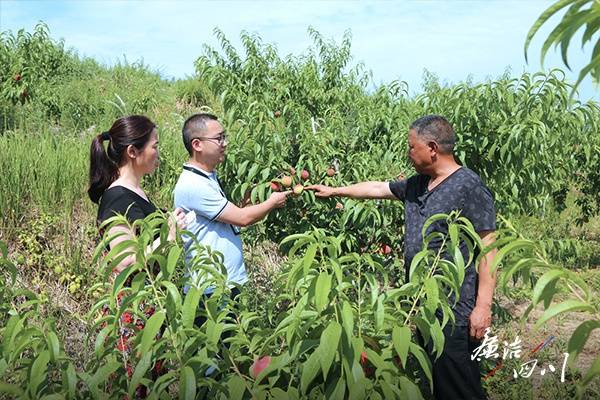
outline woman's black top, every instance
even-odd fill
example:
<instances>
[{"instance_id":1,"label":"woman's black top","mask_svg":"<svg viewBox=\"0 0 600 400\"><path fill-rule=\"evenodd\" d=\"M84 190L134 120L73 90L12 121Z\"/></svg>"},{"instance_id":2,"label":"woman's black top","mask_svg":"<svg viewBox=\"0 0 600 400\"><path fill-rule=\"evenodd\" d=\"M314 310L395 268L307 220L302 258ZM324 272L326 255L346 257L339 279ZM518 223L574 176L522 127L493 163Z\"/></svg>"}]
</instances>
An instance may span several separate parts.
<instances>
[{"instance_id":1,"label":"woman's black top","mask_svg":"<svg viewBox=\"0 0 600 400\"><path fill-rule=\"evenodd\" d=\"M131 223L139 219L143 219L157 210L153 204L142 197L138 194L131 190L122 186L113 186L105 191L100 200L97 218L99 224L108 219L118 214L124 215L127 219Z\"/></svg>"}]
</instances>

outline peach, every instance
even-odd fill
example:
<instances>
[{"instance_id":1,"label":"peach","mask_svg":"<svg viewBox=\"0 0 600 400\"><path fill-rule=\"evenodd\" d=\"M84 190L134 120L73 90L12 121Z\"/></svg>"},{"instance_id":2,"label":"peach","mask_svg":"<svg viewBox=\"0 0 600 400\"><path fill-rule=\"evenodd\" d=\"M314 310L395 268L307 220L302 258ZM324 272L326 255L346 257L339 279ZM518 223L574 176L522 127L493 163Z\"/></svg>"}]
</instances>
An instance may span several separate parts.
<instances>
[{"instance_id":1,"label":"peach","mask_svg":"<svg viewBox=\"0 0 600 400\"><path fill-rule=\"evenodd\" d=\"M254 378L256 378L263 370L269 366L272 360L270 356L264 356L264 357L256 359L250 368L250 375Z\"/></svg>"},{"instance_id":2,"label":"peach","mask_svg":"<svg viewBox=\"0 0 600 400\"><path fill-rule=\"evenodd\" d=\"M381 254L386 255L390 254L392 251L391 247L390 246L386 244L382 244L380 249L381 253Z\"/></svg>"},{"instance_id":3,"label":"peach","mask_svg":"<svg viewBox=\"0 0 600 400\"><path fill-rule=\"evenodd\" d=\"M296 184L293 189L293 193L296 195L301 195L304 190L304 189L303 185L299 184Z\"/></svg>"},{"instance_id":4,"label":"peach","mask_svg":"<svg viewBox=\"0 0 600 400\"><path fill-rule=\"evenodd\" d=\"M281 184L285 187L289 187L291 186L293 181L291 176L289 176L285 175L281 180Z\"/></svg>"}]
</instances>

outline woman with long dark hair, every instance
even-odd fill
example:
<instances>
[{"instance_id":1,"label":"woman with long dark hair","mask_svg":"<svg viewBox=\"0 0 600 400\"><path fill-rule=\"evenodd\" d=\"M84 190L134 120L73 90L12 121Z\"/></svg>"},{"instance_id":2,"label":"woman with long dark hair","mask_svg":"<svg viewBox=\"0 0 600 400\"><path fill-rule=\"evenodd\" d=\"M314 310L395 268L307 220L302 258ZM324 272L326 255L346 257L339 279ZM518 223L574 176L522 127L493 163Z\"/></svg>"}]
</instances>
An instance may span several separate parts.
<instances>
[{"instance_id":1,"label":"woman with long dark hair","mask_svg":"<svg viewBox=\"0 0 600 400\"><path fill-rule=\"evenodd\" d=\"M98 135L92 141L90 152L89 188L88 193L91 200L99 205L97 218L99 224L117 214L122 214L131 222L142 219L156 211L154 204L149 200L141 186L141 180L144 175L153 173L159 164L158 138L156 126L149 118L139 115L132 115L117 119L109 130ZM125 226L113 226L109 232L109 236L119 233L124 233L110 242L111 249L119 243L132 237L133 233ZM169 239L173 240L175 236L176 225L183 229L185 213L178 207L173 214L174 218L169 218L170 228ZM132 255L123 260L113 272L118 273L135 261Z\"/></svg>"},{"instance_id":2,"label":"woman with long dark hair","mask_svg":"<svg viewBox=\"0 0 600 400\"><path fill-rule=\"evenodd\" d=\"M117 119L109 130L95 137L91 145L90 154L89 188L88 193L91 200L99 205L97 218L99 224L118 214L124 215L130 223L146 217L156 211L154 204L149 200L141 186L142 177L155 171L159 163L158 138L156 126L148 117L137 115L133 115ZM131 310L122 313L119 322L119 329L116 347L123 356L125 371L131 379L134 370L133 357L130 346L139 330L144 329L144 321ZM109 247L113 248L123 241L131 239L135 234L128 225L112 225L108 232L108 238L121 233L109 242ZM185 214L179 207L169 216L169 240L174 240L177 227L183 230ZM135 253L123 259L113 271L116 275L135 262ZM155 313L153 305L143 304L141 310L147 319ZM146 388L141 384L136 390L136 398L146 398ZM153 368L154 379L164 372L158 361ZM158 245L160 239L156 239L148 252ZM118 294L117 303L121 303L122 292ZM105 308L102 313L107 314L109 310Z\"/></svg>"}]
</instances>

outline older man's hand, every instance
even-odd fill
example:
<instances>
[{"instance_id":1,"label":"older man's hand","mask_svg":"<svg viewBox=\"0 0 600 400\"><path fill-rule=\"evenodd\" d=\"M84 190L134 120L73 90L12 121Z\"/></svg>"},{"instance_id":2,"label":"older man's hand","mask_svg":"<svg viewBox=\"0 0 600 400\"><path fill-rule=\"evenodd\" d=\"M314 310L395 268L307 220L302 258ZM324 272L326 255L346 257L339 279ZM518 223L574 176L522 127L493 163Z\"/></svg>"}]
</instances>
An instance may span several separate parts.
<instances>
[{"instance_id":1,"label":"older man's hand","mask_svg":"<svg viewBox=\"0 0 600 400\"><path fill-rule=\"evenodd\" d=\"M491 307L485 306L475 306L469 318L470 336L477 339L482 339L484 336L486 328L490 328L492 320L492 316Z\"/></svg>"}]
</instances>

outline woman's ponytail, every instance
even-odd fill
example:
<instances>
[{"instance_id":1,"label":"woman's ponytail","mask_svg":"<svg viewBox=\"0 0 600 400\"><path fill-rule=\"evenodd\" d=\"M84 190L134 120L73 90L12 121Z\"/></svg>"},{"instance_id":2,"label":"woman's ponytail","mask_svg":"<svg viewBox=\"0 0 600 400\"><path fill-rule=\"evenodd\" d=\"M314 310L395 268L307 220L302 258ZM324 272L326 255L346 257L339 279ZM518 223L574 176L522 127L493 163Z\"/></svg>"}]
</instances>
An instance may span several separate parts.
<instances>
[{"instance_id":1,"label":"woman's ponytail","mask_svg":"<svg viewBox=\"0 0 600 400\"><path fill-rule=\"evenodd\" d=\"M109 132L104 132L93 139L90 150L89 188L88 193L89 197L94 203L98 203L104 192L118 176L118 167L116 163L110 159L103 144L104 140L110 140L110 136Z\"/></svg>"}]
</instances>

